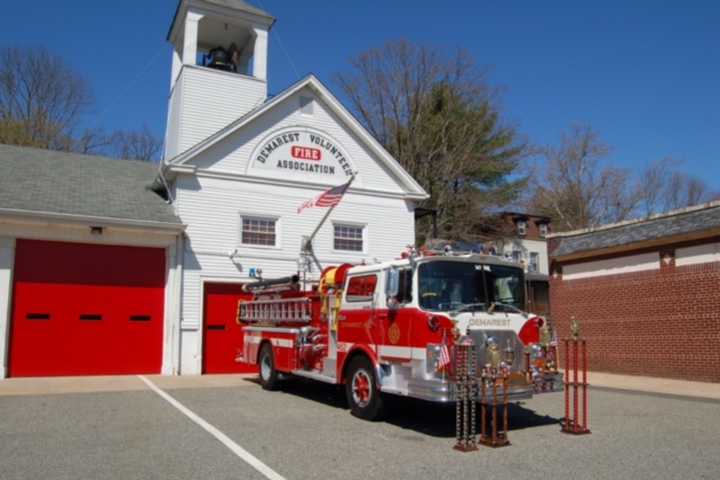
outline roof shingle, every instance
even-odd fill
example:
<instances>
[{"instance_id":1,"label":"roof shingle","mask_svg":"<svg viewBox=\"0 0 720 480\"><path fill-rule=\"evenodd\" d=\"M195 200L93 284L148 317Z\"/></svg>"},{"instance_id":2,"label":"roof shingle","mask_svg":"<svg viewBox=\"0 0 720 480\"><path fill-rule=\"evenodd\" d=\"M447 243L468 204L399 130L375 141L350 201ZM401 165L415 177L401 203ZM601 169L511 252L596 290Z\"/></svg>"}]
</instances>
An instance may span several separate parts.
<instances>
[{"instance_id":1,"label":"roof shingle","mask_svg":"<svg viewBox=\"0 0 720 480\"><path fill-rule=\"evenodd\" d=\"M164 223L179 226L183 224L168 204L150 188L157 175L157 166L146 162L112 159L101 157L23 147L0 145L0 214L4 211L76 215L142 222Z\"/></svg>"},{"instance_id":2,"label":"roof shingle","mask_svg":"<svg viewBox=\"0 0 720 480\"><path fill-rule=\"evenodd\" d=\"M697 208L659 216L655 218L629 223L598 230L579 233L575 235L559 235L559 244L551 254L555 257L561 257L579 252L595 250L676 236L720 228L720 205L712 204L704 208Z\"/></svg>"}]
</instances>

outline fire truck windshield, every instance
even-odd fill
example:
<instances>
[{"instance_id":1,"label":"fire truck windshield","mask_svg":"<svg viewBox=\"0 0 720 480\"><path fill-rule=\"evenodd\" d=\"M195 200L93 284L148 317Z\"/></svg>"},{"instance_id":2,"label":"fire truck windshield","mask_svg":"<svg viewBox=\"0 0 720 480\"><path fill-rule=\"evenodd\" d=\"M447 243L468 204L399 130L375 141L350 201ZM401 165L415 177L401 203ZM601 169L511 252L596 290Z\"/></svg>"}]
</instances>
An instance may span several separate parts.
<instances>
[{"instance_id":1,"label":"fire truck windshield","mask_svg":"<svg viewBox=\"0 0 720 480\"><path fill-rule=\"evenodd\" d=\"M421 264L418 271L418 283L419 303L421 308L433 311L468 310L487 310L491 303L496 303L496 311L513 311L524 306L522 269L507 266L451 261L434 261Z\"/></svg>"}]
</instances>

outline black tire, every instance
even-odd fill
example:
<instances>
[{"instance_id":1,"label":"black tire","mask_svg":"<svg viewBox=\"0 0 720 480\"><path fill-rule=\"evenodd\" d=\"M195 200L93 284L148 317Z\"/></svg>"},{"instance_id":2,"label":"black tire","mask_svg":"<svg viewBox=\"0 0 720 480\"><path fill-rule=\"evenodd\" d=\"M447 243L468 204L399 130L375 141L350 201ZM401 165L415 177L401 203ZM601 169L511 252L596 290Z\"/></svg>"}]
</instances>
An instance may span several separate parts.
<instances>
[{"instance_id":1,"label":"black tire","mask_svg":"<svg viewBox=\"0 0 720 480\"><path fill-rule=\"evenodd\" d=\"M348 403L352 414L357 417L365 420L374 421L380 420L384 417L385 411L384 401L378 388L373 365L367 357L363 356L358 356L351 360L347 370L347 374L345 378L345 389Z\"/></svg>"},{"instance_id":2,"label":"black tire","mask_svg":"<svg viewBox=\"0 0 720 480\"><path fill-rule=\"evenodd\" d=\"M278 390L280 381L279 378L279 373L274 366L274 357L271 344L266 342L262 347L258 356L259 373L260 381L262 388L266 390Z\"/></svg>"}]
</instances>

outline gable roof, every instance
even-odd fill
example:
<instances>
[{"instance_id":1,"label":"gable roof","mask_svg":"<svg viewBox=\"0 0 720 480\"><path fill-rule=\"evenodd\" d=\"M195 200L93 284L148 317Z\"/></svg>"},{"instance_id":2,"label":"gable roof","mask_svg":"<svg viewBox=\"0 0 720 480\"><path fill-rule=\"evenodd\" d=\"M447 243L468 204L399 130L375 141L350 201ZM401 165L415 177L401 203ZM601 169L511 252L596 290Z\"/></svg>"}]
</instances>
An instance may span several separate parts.
<instances>
[{"instance_id":1,"label":"gable roof","mask_svg":"<svg viewBox=\"0 0 720 480\"><path fill-rule=\"evenodd\" d=\"M223 8L226 8L253 15L260 17L266 20L272 25L276 19L270 14L264 10L254 6L243 0L200 0L202 2ZM184 2L189 4L188 0L178 0L174 15L166 37L169 41L171 37L182 8Z\"/></svg>"},{"instance_id":2,"label":"gable roof","mask_svg":"<svg viewBox=\"0 0 720 480\"><path fill-rule=\"evenodd\" d=\"M384 164L397 178L403 186L408 197L420 200L428 198L428 194L397 161L360 123L324 85L314 75L310 74L283 91L247 113L212 135L171 159L163 161L166 167L180 166L190 161L196 156L229 136L261 115L275 107L294 94L306 87L311 88L331 109L343 122Z\"/></svg>"},{"instance_id":3,"label":"gable roof","mask_svg":"<svg viewBox=\"0 0 720 480\"><path fill-rule=\"evenodd\" d=\"M61 218L77 221L88 220L101 224L110 223L176 229L182 229L182 223L173 210L161 197L150 189L157 174L157 166L147 162L124 160L117 160L101 157L0 144L0 214L39 216Z\"/></svg>"},{"instance_id":4,"label":"gable roof","mask_svg":"<svg viewBox=\"0 0 720 480\"><path fill-rule=\"evenodd\" d=\"M557 246L550 255L557 259L567 259L571 257L589 256L591 254L601 254L611 249L630 249L644 246L672 243L679 240L700 238L706 234L716 235L720 234L720 202L713 202L706 204L672 211L645 219L628 221L584 230L554 234L549 237L557 240Z\"/></svg>"}]
</instances>

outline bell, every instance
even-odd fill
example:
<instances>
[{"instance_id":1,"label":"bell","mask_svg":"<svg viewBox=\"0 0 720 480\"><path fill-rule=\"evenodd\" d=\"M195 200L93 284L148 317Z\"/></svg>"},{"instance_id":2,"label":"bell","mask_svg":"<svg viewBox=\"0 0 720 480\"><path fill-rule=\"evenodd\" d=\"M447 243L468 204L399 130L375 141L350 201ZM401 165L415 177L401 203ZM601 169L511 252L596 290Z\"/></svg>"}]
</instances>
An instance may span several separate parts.
<instances>
[{"instance_id":1,"label":"bell","mask_svg":"<svg viewBox=\"0 0 720 480\"><path fill-rule=\"evenodd\" d=\"M219 46L212 49L208 52L210 59L208 66L210 68L229 71L232 69L230 62L229 56L226 50L222 47Z\"/></svg>"}]
</instances>

